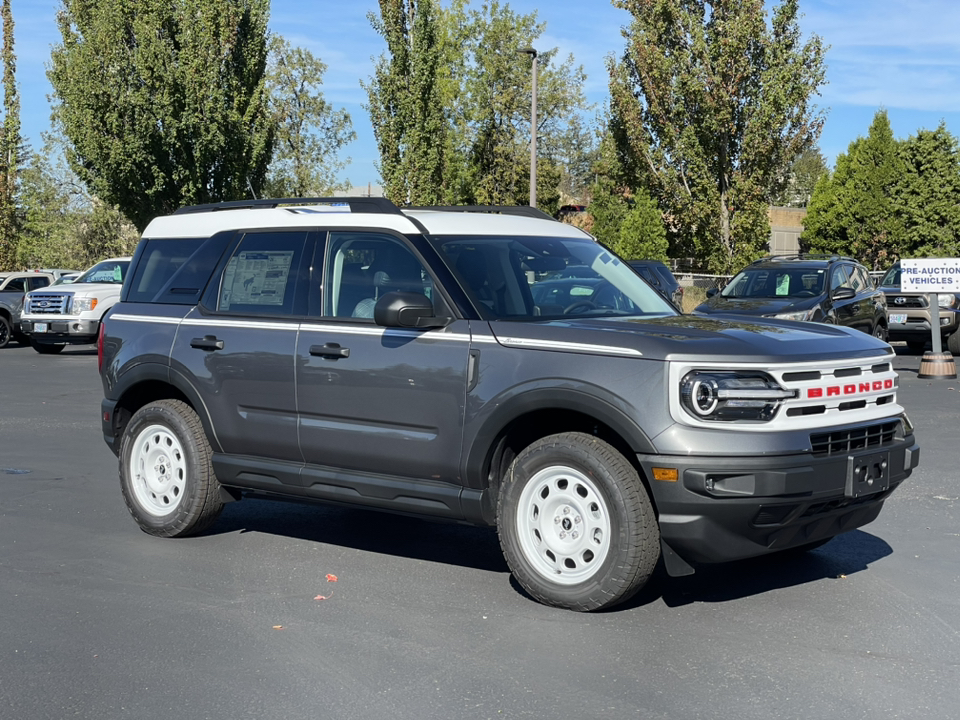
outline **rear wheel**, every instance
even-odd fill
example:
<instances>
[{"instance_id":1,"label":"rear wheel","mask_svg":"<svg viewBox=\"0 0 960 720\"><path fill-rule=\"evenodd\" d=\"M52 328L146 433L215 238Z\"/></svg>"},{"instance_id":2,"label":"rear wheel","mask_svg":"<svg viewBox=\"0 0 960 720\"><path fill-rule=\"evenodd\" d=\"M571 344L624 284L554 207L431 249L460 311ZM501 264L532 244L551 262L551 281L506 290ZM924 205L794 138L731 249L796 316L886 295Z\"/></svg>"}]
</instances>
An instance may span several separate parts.
<instances>
[{"instance_id":1,"label":"rear wheel","mask_svg":"<svg viewBox=\"0 0 960 720\"><path fill-rule=\"evenodd\" d=\"M63 351L66 345L62 344L45 343L31 340L31 345L35 351L41 354L57 354Z\"/></svg>"},{"instance_id":2,"label":"rear wheel","mask_svg":"<svg viewBox=\"0 0 960 720\"><path fill-rule=\"evenodd\" d=\"M164 537L177 537L198 534L210 526L220 514L223 504L211 461L212 452L198 416L185 402L174 400L160 400L144 406L132 416L123 434L120 453L120 479L124 499L133 517L146 533Z\"/></svg>"},{"instance_id":3,"label":"rear wheel","mask_svg":"<svg viewBox=\"0 0 960 720\"><path fill-rule=\"evenodd\" d=\"M500 488L497 523L501 546L509 566L519 584L533 597L548 605L582 611L598 610L624 601L637 592L650 578L660 554L659 529L650 499L634 467L610 445L590 435L572 432L545 437L524 449L512 463Z\"/></svg>"}]
</instances>

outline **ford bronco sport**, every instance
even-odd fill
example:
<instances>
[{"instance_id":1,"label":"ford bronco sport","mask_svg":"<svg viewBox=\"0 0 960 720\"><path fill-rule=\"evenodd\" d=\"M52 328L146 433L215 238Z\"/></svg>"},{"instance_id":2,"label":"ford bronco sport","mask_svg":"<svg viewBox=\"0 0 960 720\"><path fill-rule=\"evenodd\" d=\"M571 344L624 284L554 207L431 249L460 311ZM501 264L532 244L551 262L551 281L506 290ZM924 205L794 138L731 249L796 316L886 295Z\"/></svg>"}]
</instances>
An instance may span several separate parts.
<instances>
[{"instance_id":1,"label":"ford bronco sport","mask_svg":"<svg viewBox=\"0 0 960 720\"><path fill-rule=\"evenodd\" d=\"M399 208L383 198L264 200L189 207L150 222L137 249L119 301L103 320L100 341L103 439L119 458L121 489L130 513L145 532L169 538L199 533L214 523L224 503L248 497L316 500L496 527L508 565L522 588L544 603L585 612L621 603L646 583L661 556L669 575L690 574L696 565L813 547L875 519L886 499L919 463L919 448L898 397L891 347L879 339L845 327L773 320L683 316L616 256L584 232L531 208ZM536 286L570 265L590 268L594 276L586 294L539 293Z\"/></svg>"}]
</instances>

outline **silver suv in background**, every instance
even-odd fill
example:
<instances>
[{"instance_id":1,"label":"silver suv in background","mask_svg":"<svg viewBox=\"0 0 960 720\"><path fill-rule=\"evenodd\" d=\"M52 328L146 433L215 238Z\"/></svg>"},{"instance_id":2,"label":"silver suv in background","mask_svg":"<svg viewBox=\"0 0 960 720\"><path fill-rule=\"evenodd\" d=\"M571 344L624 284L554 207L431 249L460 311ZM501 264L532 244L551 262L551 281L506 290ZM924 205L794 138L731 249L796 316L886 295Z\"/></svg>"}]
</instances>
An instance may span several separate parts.
<instances>
[{"instance_id":1,"label":"silver suv in background","mask_svg":"<svg viewBox=\"0 0 960 720\"><path fill-rule=\"evenodd\" d=\"M50 285L54 279L53 274L42 272L13 272L9 273L0 273L0 348L5 348L11 339L20 339L21 312L25 295L28 291L45 287Z\"/></svg>"},{"instance_id":2,"label":"silver suv in background","mask_svg":"<svg viewBox=\"0 0 960 720\"><path fill-rule=\"evenodd\" d=\"M898 261L886 273L880 281L879 288L886 297L888 324L888 340L893 341L905 341L912 352L922 352L932 337L929 294L901 291L901 265ZM939 311L937 320L944 345L954 355L960 355L960 293L937 293Z\"/></svg>"}]
</instances>

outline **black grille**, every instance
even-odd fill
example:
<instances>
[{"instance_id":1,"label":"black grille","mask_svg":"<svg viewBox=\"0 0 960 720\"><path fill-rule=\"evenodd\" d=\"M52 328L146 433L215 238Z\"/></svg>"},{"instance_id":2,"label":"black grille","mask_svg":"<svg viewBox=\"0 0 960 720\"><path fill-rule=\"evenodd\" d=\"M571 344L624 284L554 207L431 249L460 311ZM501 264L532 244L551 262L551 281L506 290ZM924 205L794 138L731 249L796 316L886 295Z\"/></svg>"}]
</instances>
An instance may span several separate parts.
<instances>
[{"instance_id":1,"label":"black grille","mask_svg":"<svg viewBox=\"0 0 960 720\"><path fill-rule=\"evenodd\" d=\"M888 296L887 303L889 309L895 312L897 308L924 308L928 306L925 298L921 296L905 296Z\"/></svg>"},{"instance_id":2,"label":"black grille","mask_svg":"<svg viewBox=\"0 0 960 720\"><path fill-rule=\"evenodd\" d=\"M825 456L844 455L861 450L886 446L894 442L899 421L893 421L860 428L813 434L810 437L812 451L815 456Z\"/></svg>"}]
</instances>

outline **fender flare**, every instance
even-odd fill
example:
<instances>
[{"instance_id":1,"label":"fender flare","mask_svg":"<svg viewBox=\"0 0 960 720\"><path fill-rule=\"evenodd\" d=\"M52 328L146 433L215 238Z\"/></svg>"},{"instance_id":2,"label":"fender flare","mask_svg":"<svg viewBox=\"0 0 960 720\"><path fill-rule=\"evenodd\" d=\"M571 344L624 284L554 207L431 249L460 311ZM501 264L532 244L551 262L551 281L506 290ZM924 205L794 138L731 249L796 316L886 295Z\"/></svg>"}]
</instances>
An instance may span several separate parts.
<instances>
[{"instance_id":1,"label":"fender flare","mask_svg":"<svg viewBox=\"0 0 960 720\"><path fill-rule=\"evenodd\" d=\"M566 387L539 387L520 392L504 400L491 400L496 407L485 420L473 440L466 457L464 472L467 487L483 488L487 485L483 469L494 448L496 439L507 425L524 414L546 409L569 410L592 417L610 428L622 438L635 453L656 454L656 449L644 430L620 407L612 401L599 396L595 387L591 386L592 392Z\"/></svg>"},{"instance_id":2,"label":"fender flare","mask_svg":"<svg viewBox=\"0 0 960 720\"><path fill-rule=\"evenodd\" d=\"M118 398L117 402L136 385L146 382L161 382L174 388L186 397L189 403L197 414L212 448L216 452L222 451L220 444L211 421L209 411L200 394L184 375L166 365L152 362L142 363L128 369L118 381L111 394Z\"/></svg>"}]
</instances>

